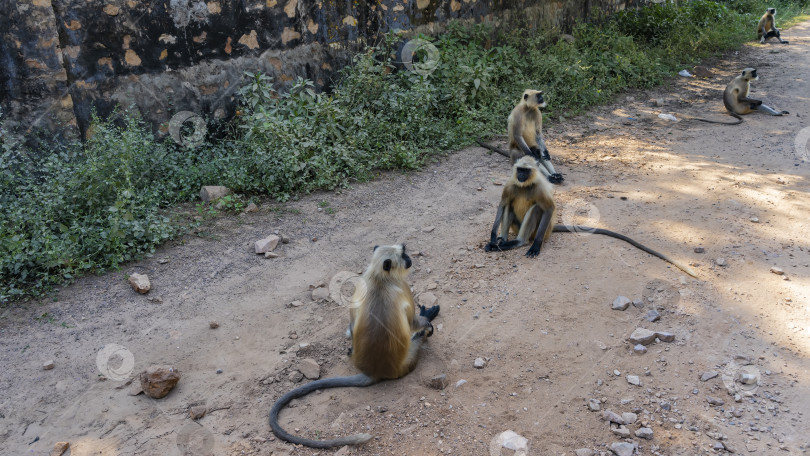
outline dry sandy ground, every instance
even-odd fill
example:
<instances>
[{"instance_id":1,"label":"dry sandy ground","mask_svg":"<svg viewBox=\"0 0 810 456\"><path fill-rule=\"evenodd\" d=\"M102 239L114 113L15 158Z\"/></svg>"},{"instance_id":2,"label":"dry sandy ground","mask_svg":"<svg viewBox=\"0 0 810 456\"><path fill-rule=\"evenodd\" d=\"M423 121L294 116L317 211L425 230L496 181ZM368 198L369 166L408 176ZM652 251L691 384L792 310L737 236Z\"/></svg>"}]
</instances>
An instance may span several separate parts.
<instances>
[{"instance_id":1,"label":"dry sandy ground","mask_svg":"<svg viewBox=\"0 0 810 456\"><path fill-rule=\"evenodd\" d=\"M1 312L0 454L47 454L56 441L70 441L72 455L322 455L336 453L295 447L274 439L265 417L275 398L293 386L301 358L317 359L324 376L353 374L343 333L349 317L343 303L310 301L309 285L329 282L336 273L363 269L375 244L407 243L415 258L411 279L415 293L432 292L443 307L417 369L407 377L360 390L330 390L310 395L282 413L282 423L299 434L322 438L364 431L376 436L365 446L340 451L360 455L512 455L495 439L509 429L527 438L529 450L513 454L569 455L581 447L609 453L608 445L621 440L587 403L598 398L603 410L637 413L639 421L628 426L638 454L687 455L714 453L718 440L740 455L805 454L810 446L810 249L807 149L793 147L798 134L810 135L810 22L787 31L791 45L754 45L709 65L716 75L708 79L675 79L671 87L623 95L613 104L549 129L550 149L567 181L556 189L562 221L597 225L619 231L695 266L697 279L616 239L586 234L554 234L537 259L527 259L521 251L489 255L482 250L509 167L504 158L474 147L448 156L414 174L390 174L343 192L313 195L281 207L268 203L257 213L210 221L205 236L191 236L120 272L86 278L58 293L58 302L19 305ZM739 127L657 119L660 112L728 119L719 100L725 82L747 65L760 69L753 95L792 114L782 118L753 114ZM183 373L179 385L163 400L131 395L121 378L134 375L154 363L175 365ZM674 332L676 341L654 343L640 356L625 339L638 327ZM270 260L252 253L252 242L278 230L293 240L277 249L281 257ZM124 277L131 272L149 273L154 289L145 297L132 292ZM721 377L752 371L759 384L732 383L730 396ZM621 294L644 304L611 311L611 302ZM441 392L428 386L429 378L445 372L451 384ZM187 414L191 405L205 405L209 412L196 423ZM125 348L106 362L102 350L111 343ZM651 441L633 437L643 424L654 431ZM658 309L662 318L654 323L643 320L649 309ZM639 375L641 386L629 385L625 375ZM472 367L477 356L488 360L483 370ZM651 107L650 99L665 98L664 108ZM721 375L703 382L700 375L712 370ZM710 405L707 396L724 400L724 405ZM47 359L55 360L55 369L42 370ZM784 270L784 277L769 271L774 265ZM325 201L335 213L317 209ZM209 330L210 319L222 326Z\"/></svg>"}]
</instances>

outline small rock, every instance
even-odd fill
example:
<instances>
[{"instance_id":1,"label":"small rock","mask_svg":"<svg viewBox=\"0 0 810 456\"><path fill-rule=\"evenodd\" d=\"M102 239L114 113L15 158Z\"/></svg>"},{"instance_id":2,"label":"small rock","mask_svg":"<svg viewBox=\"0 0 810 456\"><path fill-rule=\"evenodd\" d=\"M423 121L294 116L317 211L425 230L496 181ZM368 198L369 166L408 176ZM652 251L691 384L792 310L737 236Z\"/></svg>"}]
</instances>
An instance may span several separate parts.
<instances>
[{"instance_id":1,"label":"small rock","mask_svg":"<svg viewBox=\"0 0 810 456\"><path fill-rule=\"evenodd\" d=\"M202 186L200 193L200 198L203 202L208 203L214 202L218 199L228 195L232 193L231 190L226 187L222 186Z\"/></svg>"},{"instance_id":2,"label":"small rock","mask_svg":"<svg viewBox=\"0 0 810 456\"><path fill-rule=\"evenodd\" d=\"M49 370L54 369L55 365L54 361L52 360L47 360L43 365L43 370Z\"/></svg>"},{"instance_id":3,"label":"small rock","mask_svg":"<svg viewBox=\"0 0 810 456\"><path fill-rule=\"evenodd\" d=\"M181 376L180 372L174 367L167 365L152 365L145 371L140 374L140 381L141 387L146 395L155 399L159 399L166 396L174 387L178 382Z\"/></svg>"},{"instance_id":4,"label":"small rock","mask_svg":"<svg viewBox=\"0 0 810 456\"><path fill-rule=\"evenodd\" d=\"M611 423L610 426L611 432L622 437L629 437L630 433L630 431L626 426L613 423Z\"/></svg>"},{"instance_id":5,"label":"small rock","mask_svg":"<svg viewBox=\"0 0 810 456\"><path fill-rule=\"evenodd\" d=\"M657 107L661 107L665 105L665 101L663 98L660 98L653 100L653 106Z\"/></svg>"},{"instance_id":6,"label":"small rock","mask_svg":"<svg viewBox=\"0 0 810 456\"><path fill-rule=\"evenodd\" d=\"M757 375L749 372L741 372L738 376L738 381L745 385L754 385L758 383L758 379Z\"/></svg>"},{"instance_id":7,"label":"small rock","mask_svg":"<svg viewBox=\"0 0 810 456\"><path fill-rule=\"evenodd\" d=\"M484 359L479 357L474 360L474 365L473 363L474 368L481 369L482 369L485 367L486 363Z\"/></svg>"},{"instance_id":8,"label":"small rock","mask_svg":"<svg viewBox=\"0 0 810 456\"><path fill-rule=\"evenodd\" d=\"M69 446L69 442L63 441L61 442L56 442L53 447L50 453L49 452L49 456L61 456L64 452L68 450Z\"/></svg>"},{"instance_id":9,"label":"small rock","mask_svg":"<svg viewBox=\"0 0 810 456\"><path fill-rule=\"evenodd\" d=\"M582 448L574 450L575 456L596 456L597 453L594 450L586 448Z\"/></svg>"},{"instance_id":10,"label":"small rock","mask_svg":"<svg viewBox=\"0 0 810 456\"><path fill-rule=\"evenodd\" d=\"M714 73L707 68L703 66L695 66L694 68L694 72L695 76L703 78L709 78L714 76Z\"/></svg>"},{"instance_id":11,"label":"small rock","mask_svg":"<svg viewBox=\"0 0 810 456\"><path fill-rule=\"evenodd\" d=\"M271 235L263 239L256 241L254 245L255 253L258 254L263 254L267 252L273 251L277 246L280 241L280 237L276 235Z\"/></svg>"},{"instance_id":12,"label":"small rock","mask_svg":"<svg viewBox=\"0 0 810 456\"><path fill-rule=\"evenodd\" d=\"M643 345L641 344L636 344L633 348L633 352L636 354L643 354L647 352L647 348Z\"/></svg>"},{"instance_id":13,"label":"small rock","mask_svg":"<svg viewBox=\"0 0 810 456\"><path fill-rule=\"evenodd\" d=\"M264 254L265 258L278 258L279 256L279 254L274 252L265 252Z\"/></svg>"},{"instance_id":14,"label":"small rock","mask_svg":"<svg viewBox=\"0 0 810 456\"><path fill-rule=\"evenodd\" d=\"M675 339L675 335L671 333L667 332L660 331L656 331L655 333L655 337L661 341L664 342L673 342Z\"/></svg>"},{"instance_id":15,"label":"small rock","mask_svg":"<svg viewBox=\"0 0 810 456\"><path fill-rule=\"evenodd\" d=\"M723 443L718 441L715 441L712 447L713 450L718 451L723 451L726 449Z\"/></svg>"},{"instance_id":16,"label":"small rock","mask_svg":"<svg viewBox=\"0 0 810 456\"><path fill-rule=\"evenodd\" d=\"M317 302L328 301L330 297L329 289L326 287L315 288L315 289L311 291L311 299Z\"/></svg>"},{"instance_id":17,"label":"small rock","mask_svg":"<svg viewBox=\"0 0 810 456\"><path fill-rule=\"evenodd\" d=\"M294 370L289 373L288 378L290 382L296 383L300 382L303 378L304 377L302 373L298 370Z\"/></svg>"},{"instance_id":18,"label":"small rock","mask_svg":"<svg viewBox=\"0 0 810 456\"><path fill-rule=\"evenodd\" d=\"M695 247L694 250L695 253L704 253L705 251L704 247Z\"/></svg>"},{"instance_id":19,"label":"small rock","mask_svg":"<svg viewBox=\"0 0 810 456\"><path fill-rule=\"evenodd\" d=\"M643 328L638 328L633 331L628 340L632 343L637 344L648 345L654 341L656 337L656 333L650 330Z\"/></svg>"},{"instance_id":20,"label":"small rock","mask_svg":"<svg viewBox=\"0 0 810 456\"><path fill-rule=\"evenodd\" d=\"M510 430L507 430L498 435L495 439L496 445L513 451L517 454L527 454L528 448L528 440L524 437Z\"/></svg>"},{"instance_id":21,"label":"small rock","mask_svg":"<svg viewBox=\"0 0 810 456\"><path fill-rule=\"evenodd\" d=\"M640 379L638 376L634 375L627 375L626 377L626 381L630 384L636 386L641 386Z\"/></svg>"},{"instance_id":22,"label":"small rock","mask_svg":"<svg viewBox=\"0 0 810 456\"><path fill-rule=\"evenodd\" d=\"M719 374L718 372L714 371L710 371L702 374L700 378L701 381L705 382L718 376Z\"/></svg>"},{"instance_id":23,"label":"small rock","mask_svg":"<svg viewBox=\"0 0 810 456\"><path fill-rule=\"evenodd\" d=\"M420 294L417 299L419 305L429 308L435 305L438 301L438 298L432 293L426 292Z\"/></svg>"},{"instance_id":24,"label":"small rock","mask_svg":"<svg viewBox=\"0 0 810 456\"><path fill-rule=\"evenodd\" d=\"M637 308L641 308L644 307L644 302L642 299L638 299L638 298L632 301L633 306Z\"/></svg>"},{"instance_id":25,"label":"small rock","mask_svg":"<svg viewBox=\"0 0 810 456\"><path fill-rule=\"evenodd\" d=\"M636 447L632 444L627 442L613 442L610 447L611 451L618 456L633 456Z\"/></svg>"},{"instance_id":26,"label":"small rock","mask_svg":"<svg viewBox=\"0 0 810 456\"><path fill-rule=\"evenodd\" d=\"M423 232L428 233L429 233L435 230L435 227L433 226L427 226L422 229Z\"/></svg>"},{"instance_id":27,"label":"small rock","mask_svg":"<svg viewBox=\"0 0 810 456\"><path fill-rule=\"evenodd\" d=\"M298 370L308 379L315 380L319 378L321 374L321 370L320 365L313 359L308 358L301 360L298 366Z\"/></svg>"},{"instance_id":28,"label":"small rock","mask_svg":"<svg viewBox=\"0 0 810 456\"><path fill-rule=\"evenodd\" d=\"M463 379L461 379L456 382L455 387L458 388L464 384L468 382L467 381Z\"/></svg>"},{"instance_id":29,"label":"small rock","mask_svg":"<svg viewBox=\"0 0 810 456\"><path fill-rule=\"evenodd\" d=\"M618 377L619 375L620 377L621 373L619 370L615 369L614 368L613 374L614 372L614 375Z\"/></svg>"},{"instance_id":30,"label":"small rock","mask_svg":"<svg viewBox=\"0 0 810 456\"><path fill-rule=\"evenodd\" d=\"M442 373L433 377L429 379L428 385L432 388L439 390L445 389L448 384L448 379L446 374Z\"/></svg>"},{"instance_id":31,"label":"small rock","mask_svg":"<svg viewBox=\"0 0 810 456\"><path fill-rule=\"evenodd\" d=\"M636 422L638 417L637 414L630 412L626 412L621 414L622 418L628 426Z\"/></svg>"},{"instance_id":32,"label":"small rock","mask_svg":"<svg viewBox=\"0 0 810 456\"><path fill-rule=\"evenodd\" d=\"M671 405L669 402L665 401L661 401L659 404L662 410L668 411L671 410Z\"/></svg>"},{"instance_id":33,"label":"small rock","mask_svg":"<svg viewBox=\"0 0 810 456\"><path fill-rule=\"evenodd\" d=\"M289 244L290 242L290 238L287 236L283 234L280 235L282 245L283 244Z\"/></svg>"},{"instance_id":34,"label":"small rock","mask_svg":"<svg viewBox=\"0 0 810 456\"><path fill-rule=\"evenodd\" d=\"M660 318L660 313L655 309L650 309L646 314L644 318L648 321L650 322L654 322L659 320Z\"/></svg>"},{"instance_id":35,"label":"small rock","mask_svg":"<svg viewBox=\"0 0 810 456\"><path fill-rule=\"evenodd\" d=\"M245 209L244 213L253 213L258 211L259 210L258 206L254 203L250 202Z\"/></svg>"},{"instance_id":36,"label":"small rock","mask_svg":"<svg viewBox=\"0 0 810 456\"><path fill-rule=\"evenodd\" d=\"M721 399L709 396L706 397L708 403L711 405L716 406L720 406L724 405L724 401Z\"/></svg>"},{"instance_id":37,"label":"small rock","mask_svg":"<svg viewBox=\"0 0 810 456\"><path fill-rule=\"evenodd\" d=\"M621 424L623 425L627 424L621 416L609 410L607 410L602 413L602 419L611 423Z\"/></svg>"},{"instance_id":38,"label":"small rock","mask_svg":"<svg viewBox=\"0 0 810 456\"><path fill-rule=\"evenodd\" d=\"M130 396L136 396L144 392L142 387L141 386L140 381L133 381L129 386L127 390L127 394Z\"/></svg>"},{"instance_id":39,"label":"small rock","mask_svg":"<svg viewBox=\"0 0 810 456\"><path fill-rule=\"evenodd\" d=\"M597 399L589 399L588 406L591 411L599 411L601 408L601 401Z\"/></svg>"},{"instance_id":40,"label":"small rock","mask_svg":"<svg viewBox=\"0 0 810 456\"><path fill-rule=\"evenodd\" d=\"M612 310L618 310L623 311L627 309L631 303L630 299L624 296L619 296L612 302Z\"/></svg>"},{"instance_id":41,"label":"small rock","mask_svg":"<svg viewBox=\"0 0 810 456\"><path fill-rule=\"evenodd\" d=\"M193 420L197 420L201 418L206 414L207 410L208 409L204 406L194 406L189 409L189 415Z\"/></svg>"},{"instance_id":42,"label":"small rock","mask_svg":"<svg viewBox=\"0 0 810 456\"><path fill-rule=\"evenodd\" d=\"M217 369L216 369L215 373L217 374L221 374L223 373L223 369L219 368Z\"/></svg>"},{"instance_id":43,"label":"small rock","mask_svg":"<svg viewBox=\"0 0 810 456\"><path fill-rule=\"evenodd\" d=\"M569 43L574 43L576 39L575 38L575 37L569 34L563 34L558 38L561 40L563 40Z\"/></svg>"},{"instance_id":44,"label":"small rock","mask_svg":"<svg viewBox=\"0 0 810 456\"><path fill-rule=\"evenodd\" d=\"M141 294L145 294L149 292L151 288L151 284L147 275L138 273L134 273L129 276L128 281L134 290Z\"/></svg>"},{"instance_id":45,"label":"small rock","mask_svg":"<svg viewBox=\"0 0 810 456\"><path fill-rule=\"evenodd\" d=\"M654 434L652 429L647 427L642 427L635 431L635 436L641 438L649 440L653 438L653 434Z\"/></svg>"},{"instance_id":46,"label":"small rock","mask_svg":"<svg viewBox=\"0 0 810 456\"><path fill-rule=\"evenodd\" d=\"M214 320L213 320L209 322L209 328L212 329L216 329L220 326L218 322Z\"/></svg>"},{"instance_id":47,"label":"small rock","mask_svg":"<svg viewBox=\"0 0 810 456\"><path fill-rule=\"evenodd\" d=\"M753 223L759 223L759 219L756 217L751 217L750 220Z\"/></svg>"},{"instance_id":48,"label":"small rock","mask_svg":"<svg viewBox=\"0 0 810 456\"><path fill-rule=\"evenodd\" d=\"M288 305L291 307L299 307L303 305L303 302L299 300L294 300Z\"/></svg>"},{"instance_id":49,"label":"small rock","mask_svg":"<svg viewBox=\"0 0 810 456\"><path fill-rule=\"evenodd\" d=\"M781 268L777 267L771 267L770 270L771 273L778 275L784 275L784 271Z\"/></svg>"},{"instance_id":50,"label":"small rock","mask_svg":"<svg viewBox=\"0 0 810 456\"><path fill-rule=\"evenodd\" d=\"M435 290L438 288L438 284L434 282L429 284L428 283L427 290Z\"/></svg>"},{"instance_id":51,"label":"small rock","mask_svg":"<svg viewBox=\"0 0 810 456\"><path fill-rule=\"evenodd\" d=\"M721 257L716 259L715 262L718 266L724 267L728 264L727 263L725 259Z\"/></svg>"}]
</instances>

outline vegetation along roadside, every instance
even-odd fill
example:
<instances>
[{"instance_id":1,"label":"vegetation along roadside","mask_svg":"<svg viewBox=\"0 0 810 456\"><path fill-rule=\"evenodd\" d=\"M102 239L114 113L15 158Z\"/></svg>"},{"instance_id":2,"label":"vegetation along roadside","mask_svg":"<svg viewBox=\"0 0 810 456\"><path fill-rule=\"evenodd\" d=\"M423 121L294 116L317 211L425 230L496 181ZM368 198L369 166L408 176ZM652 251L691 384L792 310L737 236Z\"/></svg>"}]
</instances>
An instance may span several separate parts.
<instances>
[{"instance_id":1,"label":"vegetation along roadside","mask_svg":"<svg viewBox=\"0 0 810 456\"><path fill-rule=\"evenodd\" d=\"M376 170L419 168L427 158L472 144L478 135L504 132L506 116L525 87L543 88L550 104L546 112L551 119L574 115L627 89L653 87L686 66L754 40L756 23L767 7L776 7L783 27L807 18L808 0L739 0L723 1L695 0L676 4L654 4L581 23L570 32L574 40L559 39L559 32L537 33L521 26L497 31L488 26L451 23L443 34L431 39L441 55L441 63L429 76L397 69L394 50L401 38L391 33L382 43L355 56L352 64L343 70L332 93L316 93L312 82L298 79L286 93L275 92L272 79L263 74L247 74L240 91L243 112L227 125L228 134L191 150L155 137L135 113L124 110L107 119L94 119L93 134L84 144L55 144L34 151L16 142L0 125L0 304L45 293L84 274L106 271L153 251L158 245L187 231L190 222L170 209L195 198L202 184L226 185L240 195L268 195L280 201L316 190L329 190L372 178ZM235 196L223 209L244 208L244 197ZM201 208L207 215L214 209Z\"/></svg>"}]
</instances>

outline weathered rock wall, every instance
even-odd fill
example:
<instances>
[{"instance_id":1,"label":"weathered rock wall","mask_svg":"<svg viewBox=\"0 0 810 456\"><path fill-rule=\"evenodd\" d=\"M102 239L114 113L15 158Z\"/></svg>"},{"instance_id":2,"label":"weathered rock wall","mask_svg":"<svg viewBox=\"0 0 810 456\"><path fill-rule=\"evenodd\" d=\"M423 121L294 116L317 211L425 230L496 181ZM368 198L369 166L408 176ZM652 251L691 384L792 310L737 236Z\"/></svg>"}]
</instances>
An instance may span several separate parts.
<instances>
[{"instance_id":1,"label":"weathered rock wall","mask_svg":"<svg viewBox=\"0 0 810 456\"><path fill-rule=\"evenodd\" d=\"M593 8L612 9L625 5L622 0L216 0L0 0L0 100L7 126L85 132L93 109L103 116L117 106L134 106L155 125L164 125L175 111L188 110L219 118L228 116L233 110L234 95L244 71L262 70L283 85L300 75L326 87L353 50L380 37L380 33L395 29L434 32L450 19L497 21L514 14L527 14L543 25L564 29Z\"/></svg>"}]
</instances>

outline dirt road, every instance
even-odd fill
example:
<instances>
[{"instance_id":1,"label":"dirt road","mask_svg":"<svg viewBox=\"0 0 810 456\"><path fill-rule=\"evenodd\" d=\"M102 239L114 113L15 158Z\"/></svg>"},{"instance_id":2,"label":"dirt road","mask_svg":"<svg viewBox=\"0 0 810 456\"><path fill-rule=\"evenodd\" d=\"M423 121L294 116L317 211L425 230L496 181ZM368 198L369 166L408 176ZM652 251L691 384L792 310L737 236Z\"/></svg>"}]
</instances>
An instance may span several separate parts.
<instances>
[{"instance_id":1,"label":"dirt road","mask_svg":"<svg viewBox=\"0 0 810 456\"><path fill-rule=\"evenodd\" d=\"M561 221L609 227L694 266L698 280L616 239L584 234L554 234L537 259L527 259L521 251L489 255L482 250L509 167L504 158L474 147L445 157L416 174L391 174L342 192L314 195L281 207L268 203L257 213L210 222L202 236L191 236L120 272L86 278L58 293L58 301L4 309L0 323L0 455L47 454L56 441L70 441L72 455L306 455L335 453L293 447L273 438L265 417L273 401L299 379L298 362L309 357L321 363L321 376L352 374L343 333L349 317L343 303L311 301L309 286L329 282L337 272L363 270L374 245L404 242L416 253L411 279L415 293L432 293L442 307L435 332L411 376L360 390L332 390L312 395L281 414L285 426L303 435L322 437L365 431L377 436L368 445L340 453L364 455L570 455L582 447L604 452L627 431L641 454L688 455L715 453L715 445L751 455L804 454L810 446L810 258L808 146L794 147L796 137L810 138L810 22L785 32L791 45L753 45L708 65L715 77L674 80L671 87L623 95L613 104L548 129L549 147L567 181L556 188ZM657 114L700 115L727 120L719 96L727 81L748 65L760 70L752 93L790 116L749 115L741 127L664 121ZM183 373L178 387L162 400L130 395L124 381L154 363L175 365ZM626 338L638 327L674 333L674 342L655 342L638 355ZM278 248L279 259L253 254L253 242L277 230L292 239ZM528 453L500 448L497 436L509 429L528 439ZM154 289L147 295L136 295L124 279L131 272L149 273ZM637 421L613 432L601 415L603 410L637 414ZM447 373L450 385L442 391L427 386L430 377ZM623 312L610 309L618 295L638 301ZM195 424L187 412L191 405L204 405L209 412ZM634 436L641 426L653 430L650 440ZM657 322L644 320L653 308L661 314ZM487 360L483 370L472 367L477 357ZM51 358L56 368L42 369ZM663 108L649 103L663 98ZM713 406L707 397L725 402Z\"/></svg>"}]
</instances>

